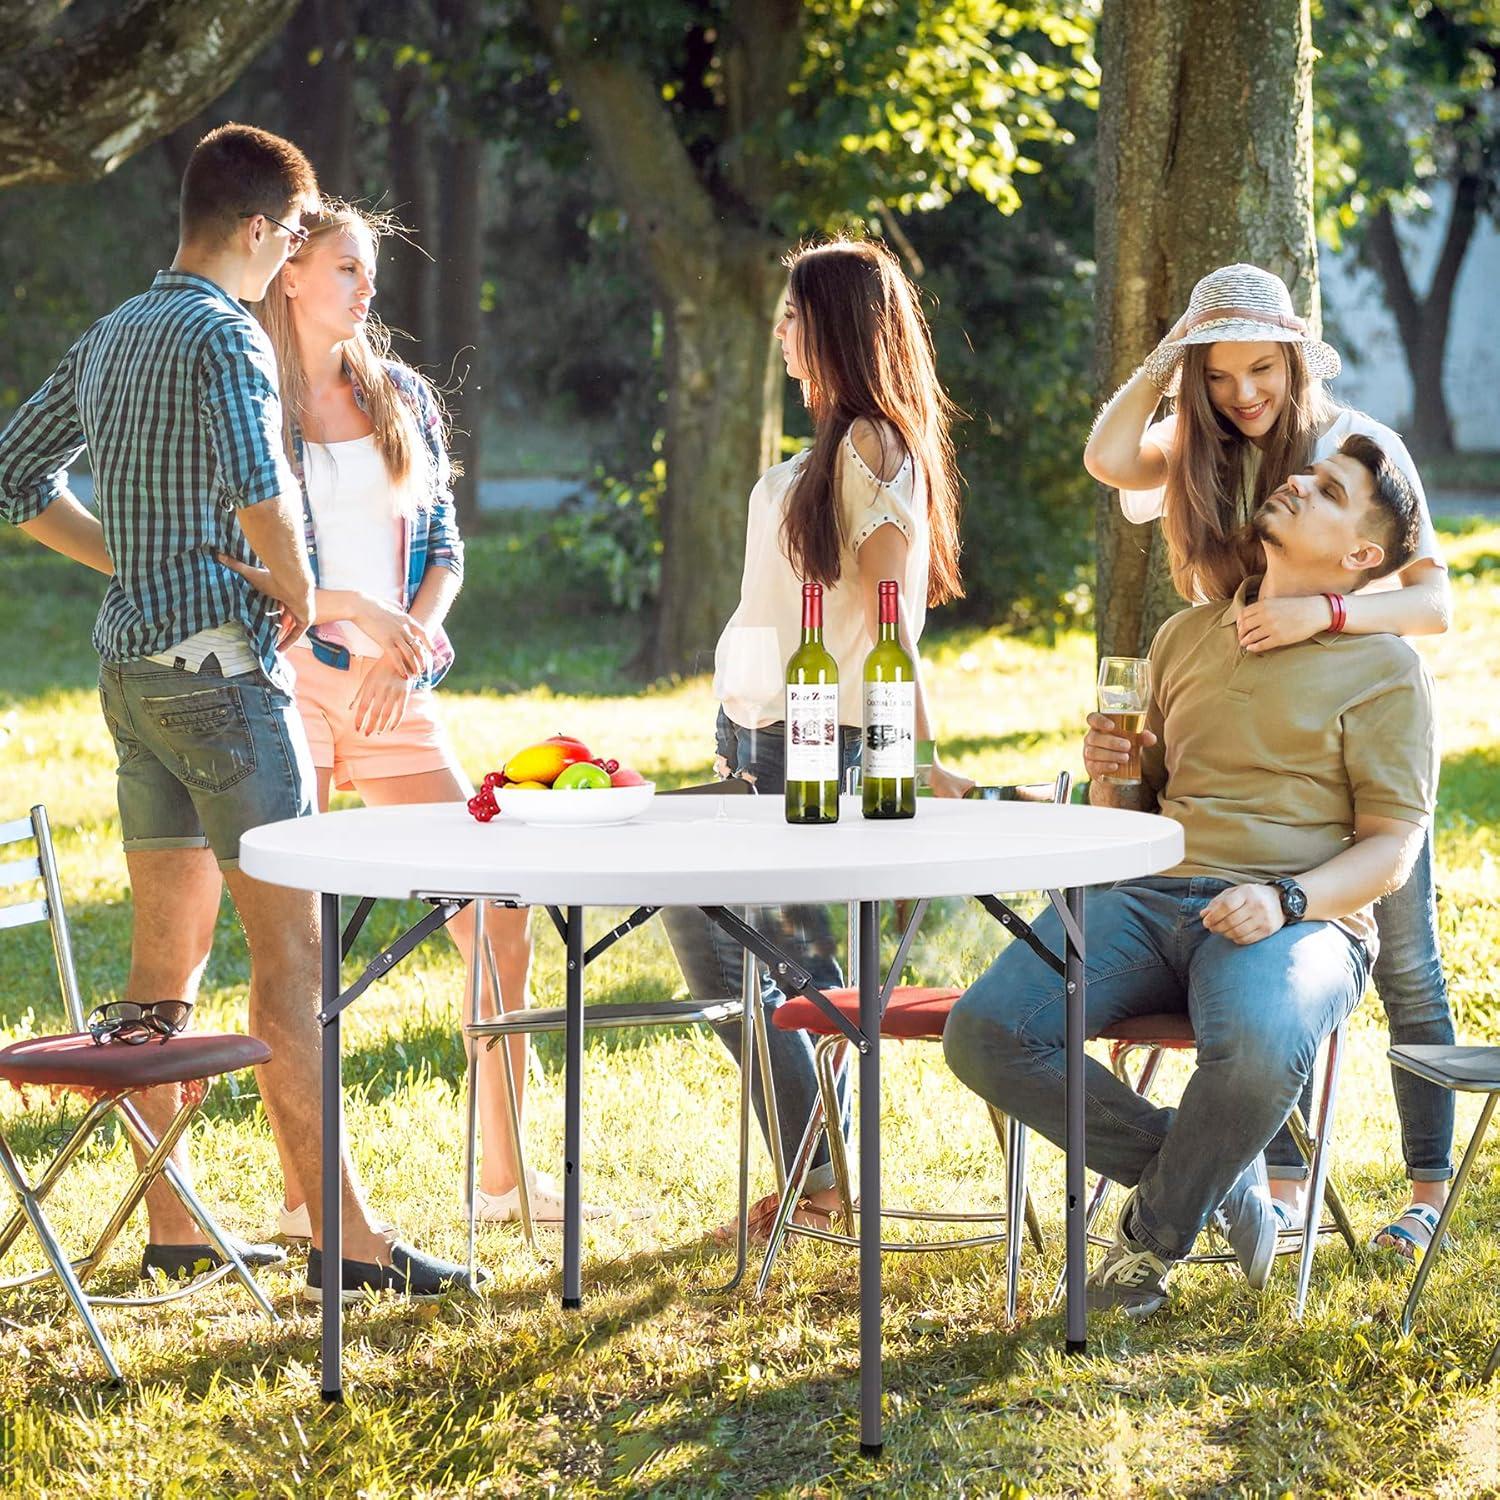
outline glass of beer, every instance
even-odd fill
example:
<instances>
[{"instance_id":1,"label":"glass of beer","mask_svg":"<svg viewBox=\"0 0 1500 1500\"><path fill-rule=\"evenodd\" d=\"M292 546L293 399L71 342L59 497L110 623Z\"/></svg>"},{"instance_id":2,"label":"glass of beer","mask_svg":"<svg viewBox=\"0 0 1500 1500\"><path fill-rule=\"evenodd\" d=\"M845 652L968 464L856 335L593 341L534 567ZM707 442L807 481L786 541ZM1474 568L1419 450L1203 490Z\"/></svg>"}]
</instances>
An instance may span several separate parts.
<instances>
[{"instance_id":1,"label":"glass of beer","mask_svg":"<svg viewBox=\"0 0 1500 1500\"><path fill-rule=\"evenodd\" d=\"M1130 748L1126 765L1112 775L1101 779L1122 784L1141 781L1141 734L1144 728L1151 690L1150 665L1146 658L1104 657L1100 663L1098 678L1098 711L1113 720L1115 734L1129 741Z\"/></svg>"}]
</instances>

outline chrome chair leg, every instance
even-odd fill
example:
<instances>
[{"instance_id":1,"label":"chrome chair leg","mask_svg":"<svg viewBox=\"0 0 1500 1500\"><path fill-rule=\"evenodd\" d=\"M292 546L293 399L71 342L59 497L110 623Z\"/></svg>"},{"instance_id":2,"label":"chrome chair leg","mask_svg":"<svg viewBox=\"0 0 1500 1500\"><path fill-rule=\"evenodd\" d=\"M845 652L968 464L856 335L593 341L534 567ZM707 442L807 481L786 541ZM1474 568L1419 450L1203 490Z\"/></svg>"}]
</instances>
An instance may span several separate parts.
<instances>
[{"instance_id":1,"label":"chrome chair leg","mask_svg":"<svg viewBox=\"0 0 1500 1500\"><path fill-rule=\"evenodd\" d=\"M56 1181L76 1156L100 1122L114 1107L114 1097L110 1096L97 1100L89 1106L73 1133L60 1149L35 1186L31 1189L37 1202L43 1202ZM23 1208L18 1207L0 1234L0 1260L2 1260L29 1221Z\"/></svg>"},{"instance_id":2,"label":"chrome chair leg","mask_svg":"<svg viewBox=\"0 0 1500 1500\"><path fill-rule=\"evenodd\" d=\"M1022 1239L1021 1227L1028 1197L1027 1188L1026 1131L1020 1121L1013 1116L1007 1118L1005 1127L1006 1147L1007 1218L1006 1262L1007 1266L1006 1307L1007 1324L1014 1326L1017 1321Z\"/></svg>"},{"instance_id":3,"label":"chrome chair leg","mask_svg":"<svg viewBox=\"0 0 1500 1500\"><path fill-rule=\"evenodd\" d=\"M1339 1070L1345 1028L1342 1022L1330 1034L1326 1043L1323 1082L1318 1103L1318 1115L1307 1207L1304 1216L1303 1242L1299 1260L1297 1288L1293 1316L1300 1322L1305 1309L1314 1256L1319 1236L1329 1164L1331 1131L1336 1099Z\"/></svg>"},{"instance_id":4,"label":"chrome chair leg","mask_svg":"<svg viewBox=\"0 0 1500 1500\"><path fill-rule=\"evenodd\" d=\"M822 1133L828 1148L846 1234L857 1235L856 1209L848 1160L847 1145L842 1130L830 1123L841 1120L838 1087L840 1073L847 1074L847 1043L841 1035L821 1038L814 1049L815 1069L821 1095Z\"/></svg>"},{"instance_id":5,"label":"chrome chair leg","mask_svg":"<svg viewBox=\"0 0 1500 1500\"><path fill-rule=\"evenodd\" d=\"M763 1296L772 1269L787 1236L787 1228L810 1171L818 1140L822 1132L824 1119L821 1095L809 1115L770 1233L756 1287L756 1297Z\"/></svg>"},{"instance_id":6,"label":"chrome chair leg","mask_svg":"<svg viewBox=\"0 0 1500 1500\"><path fill-rule=\"evenodd\" d=\"M1500 1094L1488 1093L1474 1131L1452 1183L1428 1250L1419 1258L1412 1286L1403 1311L1401 1326L1403 1334L1410 1334L1416 1307L1427 1280L1445 1242L1450 1220L1465 1189L1480 1146L1486 1134ZM1492 1355L1485 1372L1486 1378L1496 1369L1496 1355Z\"/></svg>"},{"instance_id":7,"label":"chrome chair leg","mask_svg":"<svg viewBox=\"0 0 1500 1500\"><path fill-rule=\"evenodd\" d=\"M0 1167L18 1198L22 1209L41 1245L44 1255L62 1283L69 1300L83 1321L90 1338L115 1384L124 1384L124 1377L98 1324L88 1298L84 1293L71 1263L59 1244L42 1207L21 1171L6 1140L0 1135Z\"/></svg>"},{"instance_id":8,"label":"chrome chair leg","mask_svg":"<svg viewBox=\"0 0 1500 1500\"><path fill-rule=\"evenodd\" d=\"M1362 1254L1362 1248L1357 1239L1340 1194L1330 1175L1325 1186L1325 1202L1337 1230L1354 1256ZM1315 1147L1314 1141L1299 1106L1295 1106L1286 1124L1305 1163L1311 1168Z\"/></svg>"},{"instance_id":9,"label":"chrome chair leg","mask_svg":"<svg viewBox=\"0 0 1500 1500\"><path fill-rule=\"evenodd\" d=\"M537 1249L531 1202L522 1123L509 1036L501 1037L494 1044L500 1049L502 1060L501 1075L506 1095L507 1113L510 1125L512 1166L517 1186L518 1205L523 1236L529 1250L536 1256ZM504 1002L492 946L486 930L484 938L485 968L496 1003L496 1014L504 1014ZM530 1042L522 1032L523 1069Z\"/></svg>"}]
</instances>

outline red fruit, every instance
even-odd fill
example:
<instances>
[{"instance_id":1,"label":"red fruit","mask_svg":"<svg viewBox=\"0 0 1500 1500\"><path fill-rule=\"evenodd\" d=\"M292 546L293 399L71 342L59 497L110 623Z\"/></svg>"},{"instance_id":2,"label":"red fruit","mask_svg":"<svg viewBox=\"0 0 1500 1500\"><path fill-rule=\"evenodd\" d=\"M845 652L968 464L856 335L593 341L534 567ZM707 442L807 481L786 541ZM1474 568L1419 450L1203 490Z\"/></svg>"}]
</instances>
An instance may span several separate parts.
<instances>
[{"instance_id":1,"label":"red fruit","mask_svg":"<svg viewBox=\"0 0 1500 1500\"><path fill-rule=\"evenodd\" d=\"M611 774L611 785L616 788L621 787L636 786L644 784L645 779L638 771L626 766L618 766Z\"/></svg>"},{"instance_id":2,"label":"red fruit","mask_svg":"<svg viewBox=\"0 0 1500 1500\"><path fill-rule=\"evenodd\" d=\"M486 824L495 817L498 809L492 806L485 806L476 811L473 815L477 821Z\"/></svg>"},{"instance_id":3,"label":"red fruit","mask_svg":"<svg viewBox=\"0 0 1500 1500\"><path fill-rule=\"evenodd\" d=\"M573 751L570 761L593 759L592 753L584 743L576 738L558 733L538 743L557 745Z\"/></svg>"},{"instance_id":4,"label":"red fruit","mask_svg":"<svg viewBox=\"0 0 1500 1500\"><path fill-rule=\"evenodd\" d=\"M507 779L503 771L497 770L486 774L482 783L484 790L491 790L506 784Z\"/></svg>"},{"instance_id":5,"label":"red fruit","mask_svg":"<svg viewBox=\"0 0 1500 1500\"><path fill-rule=\"evenodd\" d=\"M611 758L600 763L612 775L620 769L620 763L615 759Z\"/></svg>"}]
</instances>

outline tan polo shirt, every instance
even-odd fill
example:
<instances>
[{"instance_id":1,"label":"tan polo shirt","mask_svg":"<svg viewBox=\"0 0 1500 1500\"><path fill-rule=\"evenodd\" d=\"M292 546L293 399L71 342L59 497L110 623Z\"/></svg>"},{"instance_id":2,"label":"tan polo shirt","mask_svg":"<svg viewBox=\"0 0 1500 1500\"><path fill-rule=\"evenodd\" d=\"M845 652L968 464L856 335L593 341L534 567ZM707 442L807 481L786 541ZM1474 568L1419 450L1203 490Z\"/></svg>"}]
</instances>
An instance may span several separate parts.
<instances>
[{"instance_id":1,"label":"tan polo shirt","mask_svg":"<svg viewBox=\"0 0 1500 1500\"><path fill-rule=\"evenodd\" d=\"M1242 608L1257 596L1259 577L1242 584L1234 599L1187 609L1164 623L1152 644L1153 700L1147 722L1159 743L1143 753L1143 777L1158 793L1161 813L1183 824L1186 858L1166 876L1208 875L1244 883L1305 874L1351 846L1356 812L1425 824L1436 802L1437 768L1431 681L1417 653L1398 636L1321 633L1306 641L1263 653L1241 651L1235 626ZM1341 924L1374 951L1376 931L1371 907L1345 917Z\"/></svg>"}]
</instances>

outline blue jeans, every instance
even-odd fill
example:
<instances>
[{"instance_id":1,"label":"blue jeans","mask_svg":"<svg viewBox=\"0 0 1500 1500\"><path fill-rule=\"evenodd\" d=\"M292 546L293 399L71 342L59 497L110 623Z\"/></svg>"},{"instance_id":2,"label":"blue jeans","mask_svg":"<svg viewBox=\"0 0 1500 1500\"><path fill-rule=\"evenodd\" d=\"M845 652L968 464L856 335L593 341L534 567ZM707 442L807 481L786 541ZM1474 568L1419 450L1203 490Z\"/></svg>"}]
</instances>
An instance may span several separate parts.
<instances>
[{"instance_id":1,"label":"blue jeans","mask_svg":"<svg viewBox=\"0 0 1500 1500\"><path fill-rule=\"evenodd\" d=\"M694 908L667 908L661 917L692 997L699 1001L741 997L744 949ZM837 958L837 939L826 906L796 905L737 909L740 916L808 970L819 988L840 987L844 980ZM768 1023L770 1066L774 1082L783 1155L789 1171L819 1093L813 1064L813 1041L807 1033L783 1031ZM782 796L785 786L784 726L780 723L752 732L733 723L720 708L716 730L717 748L735 774L749 772L762 795ZM818 1192L834 1186L826 1146L820 1144L805 1185L808 1192ZM763 965L757 965L767 1022L786 998ZM843 769L859 762L860 731L846 727L840 732ZM741 1026L736 1020L714 1028L740 1063ZM754 1102L763 1133L770 1141L766 1106L758 1071L755 1076ZM847 1097L841 1126L848 1135Z\"/></svg>"},{"instance_id":2,"label":"blue jeans","mask_svg":"<svg viewBox=\"0 0 1500 1500\"><path fill-rule=\"evenodd\" d=\"M101 662L99 684L101 708L117 752L117 796L125 851L210 847L223 871L238 870L240 837L252 827L311 814L316 781L303 723L290 695L258 670L226 678L207 664L197 673L142 658L118 663Z\"/></svg>"},{"instance_id":3,"label":"blue jeans","mask_svg":"<svg viewBox=\"0 0 1500 1500\"><path fill-rule=\"evenodd\" d=\"M1382 899L1375 909L1380 944L1374 968L1374 982L1386 1014L1391 1042L1397 1045L1428 1044L1453 1045L1455 1033L1438 945L1430 829L1416 864L1404 887ZM1411 1181L1445 1181L1452 1176L1451 1153L1454 1130L1454 1093L1392 1066L1391 1070L1407 1176ZM1266 1150L1269 1176L1297 1180L1307 1177L1307 1167L1285 1127ZM1310 1083L1300 1103L1305 1117L1310 1118L1312 1093Z\"/></svg>"},{"instance_id":4,"label":"blue jeans","mask_svg":"<svg viewBox=\"0 0 1500 1500\"><path fill-rule=\"evenodd\" d=\"M1085 1104L1088 1167L1137 1190L1132 1235L1167 1261L1183 1257L1232 1184L1283 1124L1311 1071L1320 1042L1354 1009L1366 986L1367 962L1364 948L1331 922L1298 923L1254 944L1239 946L1203 927L1201 912L1229 883L1220 879L1154 877L1086 893L1087 984L1086 1029L1090 1037L1133 1015L1177 1011L1190 1015L1197 1039L1197 1065L1176 1109L1150 1103L1092 1057L1086 1063ZM943 1050L955 1074L988 1102L1062 1145L1065 1130L1064 997L1061 978L1023 944L1010 945L957 1003L946 1026ZM1062 954L1062 925L1050 909L1035 926L1052 951Z\"/></svg>"}]
</instances>

